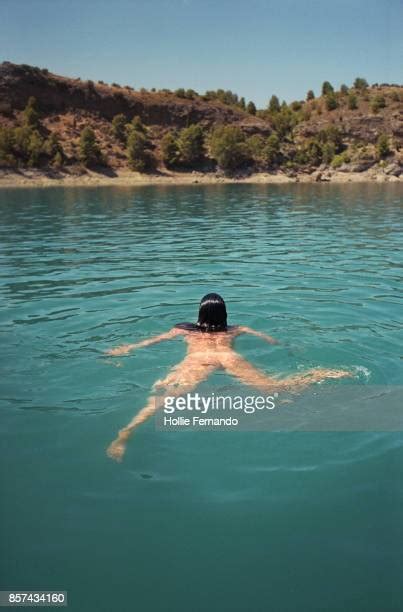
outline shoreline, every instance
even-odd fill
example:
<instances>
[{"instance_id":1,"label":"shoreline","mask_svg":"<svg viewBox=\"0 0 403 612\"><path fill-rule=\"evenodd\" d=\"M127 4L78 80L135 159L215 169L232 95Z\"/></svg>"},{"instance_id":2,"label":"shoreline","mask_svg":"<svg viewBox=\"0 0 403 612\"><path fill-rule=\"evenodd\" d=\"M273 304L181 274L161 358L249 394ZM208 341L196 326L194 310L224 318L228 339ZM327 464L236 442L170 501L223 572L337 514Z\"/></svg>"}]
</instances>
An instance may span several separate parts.
<instances>
[{"instance_id":1,"label":"shoreline","mask_svg":"<svg viewBox=\"0 0 403 612\"><path fill-rule=\"evenodd\" d=\"M66 187L98 187L111 186L126 187L152 185L179 185L204 184L208 185L219 184L255 184L330 183L346 184L357 183L369 183L373 184L386 183L403 183L403 173L399 176L389 175L383 172L371 170L363 172L345 172L325 170L321 171L317 170L311 174L303 173L296 173L290 176L282 172L272 173L259 172L243 177L227 177L214 173L190 172L186 173L178 172L168 172L147 175L129 171L116 171L113 176L89 170L82 174L57 173L53 175L48 172L33 170L27 170L16 172L0 170L0 189L11 188Z\"/></svg>"}]
</instances>

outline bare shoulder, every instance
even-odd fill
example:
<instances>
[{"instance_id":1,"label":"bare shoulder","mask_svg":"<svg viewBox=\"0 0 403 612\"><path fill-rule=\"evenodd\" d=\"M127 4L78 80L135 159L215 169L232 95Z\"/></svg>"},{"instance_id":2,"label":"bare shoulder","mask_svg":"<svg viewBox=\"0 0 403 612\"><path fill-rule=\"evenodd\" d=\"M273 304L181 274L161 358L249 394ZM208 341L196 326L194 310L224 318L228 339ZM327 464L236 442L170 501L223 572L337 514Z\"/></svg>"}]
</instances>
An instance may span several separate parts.
<instances>
[{"instance_id":1,"label":"bare shoulder","mask_svg":"<svg viewBox=\"0 0 403 612\"><path fill-rule=\"evenodd\" d=\"M231 325L233 326L228 326L227 333L233 337L237 336L243 333L246 333L248 328L245 327L240 325Z\"/></svg>"}]
</instances>

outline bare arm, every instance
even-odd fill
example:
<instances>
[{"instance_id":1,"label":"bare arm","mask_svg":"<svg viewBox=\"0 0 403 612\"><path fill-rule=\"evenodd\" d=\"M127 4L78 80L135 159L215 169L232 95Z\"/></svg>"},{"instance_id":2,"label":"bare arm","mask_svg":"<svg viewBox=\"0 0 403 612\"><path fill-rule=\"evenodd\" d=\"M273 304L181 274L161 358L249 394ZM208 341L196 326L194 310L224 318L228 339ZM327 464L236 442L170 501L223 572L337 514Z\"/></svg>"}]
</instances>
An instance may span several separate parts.
<instances>
[{"instance_id":1,"label":"bare arm","mask_svg":"<svg viewBox=\"0 0 403 612\"><path fill-rule=\"evenodd\" d=\"M183 331L177 328L173 328L169 331L154 337L132 344L127 344L105 351L109 355L113 356L124 355L135 349L144 347L161 342L162 341L171 339L178 335L182 335Z\"/></svg>"},{"instance_id":2,"label":"bare arm","mask_svg":"<svg viewBox=\"0 0 403 612\"><path fill-rule=\"evenodd\" d=\"M279 344L279 341L265 333L254 330L253 329L246 326L239 326L238 331L239 329L239 333L245 333L253 335L257 337L259 337L265 340L271 344Z\"/></svg>"}]
</instances>

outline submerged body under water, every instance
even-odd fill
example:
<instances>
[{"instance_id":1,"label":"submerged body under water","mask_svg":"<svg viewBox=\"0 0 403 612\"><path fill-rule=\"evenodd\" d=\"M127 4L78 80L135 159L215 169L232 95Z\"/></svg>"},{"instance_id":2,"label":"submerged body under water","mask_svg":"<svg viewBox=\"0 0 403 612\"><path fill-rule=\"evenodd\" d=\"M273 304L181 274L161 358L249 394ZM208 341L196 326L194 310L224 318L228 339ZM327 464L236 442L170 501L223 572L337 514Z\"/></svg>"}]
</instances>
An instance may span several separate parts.
<instances>
[{"instance_id":1,"label":"submerged body under water","mask_svg":"<svg viewBox=\"0 0 403 612\"><path fill-rule=\"evenodd\" d=\"M401 286L402 276L401 220L403 191L400 185L305 185L277 186L225 185L215 186L24 190L0 191L0 222L2 377L0 383L2 492L0 589L68 590L69 608L75 612L142 610L293 611L398 611L403 607L399 576L402 562L403 438L401 431L297 431L304 404L294 400L296 431L182 432L157 430L151 418L129 441L124 464L111 463L104 451L114 436L146 403L155 379L161 379L186 355L180 338L119 358L105 359L104 350L125 342L136 342L168 330L179 320L196 320L199 297L216 290L226 299L230 324L246 325L276 337L281 342L273 347L256 337L244 335L234 340L236 351L256 367L272 376L284 376L314 368L342 368L356 373L354 384L376 390L380 411L390 407L389 390L398 388L402 380ZM209 385L227 382L226 372L213 373ZM346 392L344 412L354 414L355 406Z\"/></svg>"}]
</instances>

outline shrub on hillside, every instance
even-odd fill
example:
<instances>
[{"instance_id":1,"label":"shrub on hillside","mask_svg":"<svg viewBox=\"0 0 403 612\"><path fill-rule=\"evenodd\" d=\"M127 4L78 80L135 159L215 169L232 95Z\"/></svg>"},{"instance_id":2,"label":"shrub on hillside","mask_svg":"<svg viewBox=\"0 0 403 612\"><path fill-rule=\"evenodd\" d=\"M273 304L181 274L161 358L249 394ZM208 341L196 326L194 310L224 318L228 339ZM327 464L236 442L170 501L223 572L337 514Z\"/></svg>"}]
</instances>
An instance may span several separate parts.
<instances>
[{"instance_id":1,"label":"shrub on hillside","mask_svg":"<svg viewBox=\"0 0 403 612\"><path fill-rule=\"evenodd\" d=\"M249 114L254 115L256 115L256 111L257 111L256 107L253 101L249 101L247 105L246 110Z\"/></svg>"},{"instance_id":2,"label":"shrub on hillside","mask_svg":"<svg viewBox=\"0 0 403 612\"><path fill-rule=\"evenodd\" d=\"M285 105L281 108L280 112L276 113L271 116L271 121L273 128L276 132L281 141L290 133L300 120L299 115L293 111Z\"/></svg>"},{"instance_id":3,"label":"shrub on hillside","mask_svg":"<svg viewBox=\"0 0 403 612\"><path fill-rule=\"evenodd\" d=\"M343 164L348 163L351 161L350 157L347 152L344 152L337 155L335 155L331 163L332 168L336 169L342 166Z\"/></svg>"},{"instance_id":4,"label":"shrub on hillside","mask_svg":"<svg viewBox=\"0 0 403 612\"><path fill-rule=\"evenodd\" d=\"M58 152L63 156L63 150L56 135L52 134L45 140L37 129L25 125L12 128L0 128L0 165L11 167L22 166L37 167L53 159Z\"/></svg>"},{"instance_id":5,"label":"shrub on hillside","mask_svg":"<svg viewBox=\"0 0 403 612\"><path fill-rule=\"evenodd\" d=\"M180 98L186 98L186 93L184 88L179 88L174 91L174 95L175 95Z\"/></svg>"},{"instance_id":6,"label":"shrub on hillside","mask_svg":"<svg viewBox=\"0 0 403 612\"><path fill-rule=\"evenodd\" d=\"M245 140L250 156L256 161L261 161L263 156L263 152L265 145L265 140L262 136L258 134L254 134Z\"/></svg>"},{"instance_id":7,"label":"shrub on hillside","mask_svg":"<svg viewBox=\"0 0 403 612\"><path fill-rule=\"evenodd\" d=\"M185 97L188 99L194 99L198 97L198 93L195 90L191 89L187 89L185 93Z\"/></svg>"},{"instance_id":8,"label":"shrub on hillside","mask_svg":"<svg viewBox=\"0 0 403 612\"><path fill-rule=\"evenodd\" d=\"M37 130L33 130L29 137L27 149L28 158L27 162L29 167L35 167L39 165L40 159L43 152L43 147L44 141L40 134Z\"/></svg>"},{"instance_id":9,"label":"shrub on hillside","mask_svg":"<svg viewBox=\"0 0 403 612\"><path fill-rule=\"evenodd\" d=\"M266 142L265 146L263 150L263 156L264 160L269 167L276 165L281 161L280 146L280 142L279 138L277 134L271 134L268 138Z\"/></svg>"},{"instance_id":10,"label":"shrub on hillside","mask_svg":"<svg viewBox=\"0 0 403 612\"><path fill-rule=\"evenodd\" d=\"M351 93L350 93L348 97L348 108L351 110L355 110L358 108L357 97L355 94Z\"/></svg>"},{"instance_id":11,"label":"shrub on hillside","mask_svg":"<svg viewBox=\"0 0 403 612\"><path fill-rule=\"evenodd\" d=\"M376 95L371 101L370 105L373 112L376 113L382 108L386 108L386 102L384 96L380 95Z\"/></svg>"},{"instance_id":12,"label":"shrub on hillside","mask_svg":"<svg viewBox=\"0 0 403 612\"><path fill-rule=\"evenodd\" d=\"M35 97L31 96L29 99L27 104L23 112L23 121L24 125L28 127L35 128L39 127L39 114L38 109L37 102Z\"/></svg>"},{"instance_id":13,"label":"shrub on hillside","mask_svg":"<svg viewBox=\"0 0 403 612\"><path fill-rule=\"evenodd\" d=\"M379 159L383 159L389 155L391 151L390 149L388 136L385 134L381 134L378 138L376 147L377 153Z\"/></svg>"},{"instance_id":14,"label":"shrub on hillside","mask_svg":"<svg viewBox=\"0 0 403 612\"><path fill-rule=\"evenodd\" d=\"M79 148L79 158L82 163L87 167L95 166L103 163L104 162L101 151L94 132L91 127L87 126L82 131L80 135Z\"/></svg>"},{"instance_id":15,"label":"shrub on hillside","mask_svg":"<svg viewBox=\"0 0 403 612\"><path fill-rule=\"evenodd\" d=\"M127 143L127 154L130 168L136 171L141 172L149 171L154 169L156 164L155 157L150 149L151 145L145 134L132 128L128 136Z\"/></svg>"},{"instance_id":16,"label":"shrub on hillside","mask_svg":"<svg viewBox=\"0 0 403 612\"><path fill-rule=\"evenodd\" d=\"M17 161L14 152L14 128L2 127L0 130L0 166L13 167L17 165Z\"/></svg>"},{"instance_id":17,"label":"shrub on hillside","mask_svg":"<svg viewBox=\"0 0 403 612\"><path fill-rule=\"evenodd\" d=\"M326 105L327 110L330 111L335 110L338 106L337 98L333 92L327 94L325 99Z\"/></svg>"},{"instance_id":18,"label":"shrub on hillside","mask_svg":"<svg viewBox=\"0 0 403 612\"><path fill-rule=\"evenodd\" d=\"M232 126L219 126L214 129L210 136L209 143L210 155L225 172L231 172L236 170L247 164L250 160L250 155L245 141L245 137L243 133L239 128Z\"/></svg>"},{"instance_id":19,"label":"shrub on hillside","mask_svg":"<svg viewBox=\"0 0 403 612\"><path fill-rule=\"evenodd\" d=\"M177 140L177 145L181 163L185 166L191 166L198 163L204 157L204 136L202 126L195 124L181 130L181 131Z\"/></svg>"},{"instance_id":20,"label":"shrub on hillside","mask_svg":"<svg viewBox=\"0 0 403 612\"><path fill-rule=\"evenodd\" d=\"M278 97L276 95L272 95L269 101L268 108L268 109L270 112L271 113L276 113L280 111L280 105Z\"/></svg>"},{"instance_id":21,"label":"shrub on hillside","mask_svg":"<svg viewBox=\"0 0 403 612\"><path fill-rule=\"evenodd\" d=\"M64 157L63 155L59 150L55 155L52 161L52 164L55 168L60 169L64 164Z\"/></svg>"},{"instance_id":22,"label":"shrub on hillside","mask_svg":"<svg viewBox=\"0 0 403 612\"><path fill-rule=\"evenodd\" d=\"M223 103L230 106L239 106L239 100L238 95L230 90L216 89L218 90L210 90L205 93L203 97L207 101L213 100L217 100Z\"/></svg>"},{"instance_id":23,"label":"shrub on hillside","mask_svg":"<svg viewBox=\"0 0 403 612\"><path fill-rule=\"evenodd\" d=\"M294 101L290 104L290 108L295 112L300 111L303 105L304 104L300 101Z\"/></svg>"},{"instance_id":24,"label":"shrub on hillside","mask_svg":"<svg viewBox=\"0 0 403 612\"><path fill-rule=\"evenodd\" d=\"M246 144L249 155L249 157L259 164L263 164L270 167L279 163L281 159L280 150L280 141L277 134L273 133L266 139L257 134L251 136L246 140Z\"/></svg>"},{"instance_id":25,"label":"shrub on hillside","mask_svg":"<svg viewBox=\"0 0 403 612\"><path fill-rule=\"evenodd\" d=\"M325 142L322 146L322 159L323 163L327 164L331 163L336 153L336 151L335 146L333 142Z\"/></svg>"},{"instance_id":26,"label":"shrub on hillside","mask_svg":"<svg viewBox=\"0 0 403 612\"><path fill-rule=\"evenodd\" d=\"M343 147L342 134L335 126L331 125L326 128L321 129L318 133L317 138L320 143L332 143L334 146L336 154L341 151Z\"/></svg>"},{"instance_id":27,"label":"shrub on hillside","mask_svg":"<svg viewBox=\"0 0 403 612\"><path fill-rule=\"evenodd\" d=\"M322 147L320 143L315 139L311 139L307 144L305 150L306 158L308 163L314 166L320 165L322 161Z\"/></svg>"},{"instance_id":28,"label":"shrub on hillside","mask_svg":"<svg viewBox=\"0 0 403 612\"><path fill-rule=\"evenodd\" d=\"M128 126L128 130L134 129L134 130L142 133L145 134L147 133L147 129L142 122L140 117L138 116L134 116L132 120L130 125Z\"/></svg>"},{"instance_id":29,"label":"shrub on hillside","mask_svg":"<svg viewBox=\"0 0 403 612\"><path fill-rule=\"evenodd\" d=\"M54 159L59 152L63 159L64 155L62 146L60 143L58 135L52 132L45 141L43 145L43 151L46 156L50 159Z\"/></svg>"},{"instance_id":30,"label":"shrub on hillside","mask_svg":"<svg viewBox=\"0 0 403 612\"><path fill-rule=\"evenodd\" d=\"M170 131L165 134L161 140L161 144L162 158L164 163L166 167L171 168L176 166L179 162L180 157L177 143L176 134L172 131Z\"/></svg>"},{"instance_id":31,"label":"shrub on hillside","mask_svg":"<svg viewBox=\"0 0 403 612\"><path fill-rule=\"evenodd\" d=\"M329 95L334 93L334 89L330 82L329 81L325 81L322 85L322 95L325 96Z\"/></svg>"},{"instance_id":32,"label":"shrub on hillside","mask_svg":"<svg viewBox=\"0 0 403 612\"><path fill-rule=\"evenodd\" d=\"M124 144L126 141L126 129L127 121L126 116L122 113L115 115L112 121L112 133L115 138Z\"/></svg>"},{"instance_id":33,"label":"shrub on hillside","mask_svg":"<svg viewBox=\"0 0 403 612\"><path fill-rule=\"evenodd\" d=\"M366 79L361 77L357 77L354 82L354 88L360 90L366 90L368 87L368 83Z\"/></svg>"}]
</instances>

